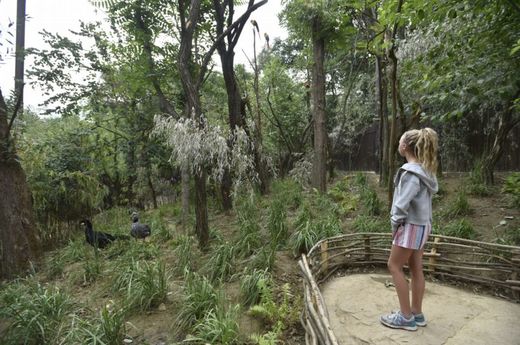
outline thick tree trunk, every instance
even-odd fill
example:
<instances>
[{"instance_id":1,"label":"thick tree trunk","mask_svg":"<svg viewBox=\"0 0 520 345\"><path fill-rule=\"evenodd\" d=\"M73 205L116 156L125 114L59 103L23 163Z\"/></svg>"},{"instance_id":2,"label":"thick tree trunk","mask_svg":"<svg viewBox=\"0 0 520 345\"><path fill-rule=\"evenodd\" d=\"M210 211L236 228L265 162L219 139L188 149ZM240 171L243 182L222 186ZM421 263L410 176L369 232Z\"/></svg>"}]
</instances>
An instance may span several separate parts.
<instances>
[{"instance_id":1,"label":"thick tree trunk","mask_svg":"<svg viewBox=\"0 0 520 345\"><path fill-rule=\"evenodd\" d=\"M389 205L391 205L393 197L393 179L396 169L396 154L398 146L397 131L397 123L398 101L397 88L398 90L397 79L397 60L393 46L389 51L388 57L390 61L389 79L391 84L392 94L392 119L390 125L388 158L389 162L388 177L388 197Z\"/></svg>"},{"instance_id":2,"label":"thick tree trunk","mask_svg":"<svg viewBox=\"0 0 520 345\"><path fill-rule=\"evenodd\" d=\"M314 128L314 156L312 180L312 186L322 193L326 191L326 162L327 140L326 123L325 100L325 74L324 70L325 48L325 41L321 35L322 27L320 17L314 17L312 24L312 37L314 64L313 65L312 92Z\"/></svg>"},{"instance_id":3,"label":"thick tree trunk","mask_svg":"<svg viewBox=\"0 0 520 345\"><path fill-rule=\"evenodd\" d=\"M482 164L482 171L484 182L488 185L494 185L494 169L503 152L504 145L507 139L509 132L513 129L515 125L519 123L519 119L514 120L512 107L509 107L506 111L502 112L499 118L499 122L497 132L492 146L488 153L484 155L484 158Z\"/></svg>"},{"instance_id":4,"label":"thick tree trunk","mask_svg":"<svg viewBox=\"0 0 520 345\"><path fill-rule=\"evenodd\" d=\"M7 107L0 90L0 190L2 194L0 200L0 278L8 278L20 273L29 266L30 262L38 258L41 253L41 243L35 226L30 192L27 184L25 172L16 158L14 146L10 140L9 129L7 118Z\"/></svg>"}]
</instances>

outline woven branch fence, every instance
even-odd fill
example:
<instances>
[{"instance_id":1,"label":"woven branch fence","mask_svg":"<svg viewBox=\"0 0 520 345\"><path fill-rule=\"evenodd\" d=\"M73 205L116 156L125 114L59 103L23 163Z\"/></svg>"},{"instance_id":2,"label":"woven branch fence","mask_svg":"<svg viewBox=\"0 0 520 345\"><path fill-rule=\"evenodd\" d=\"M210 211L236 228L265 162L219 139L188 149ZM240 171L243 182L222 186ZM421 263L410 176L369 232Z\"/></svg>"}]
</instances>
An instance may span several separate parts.
<instances>
[{"instance_id":1,"label":"woven branch fence","mask_svg":"<svg viewBox=\"0 0 520 345\"><path fill-rule=\"evenodd\" d=\"M339 345L330 324L328 313L319 286L323 282L327 280L334 272L341 268L361 267L371 265L385 267L390 253L391 243L391 233L356 233L343 235L322 240L313 246L306 256L304 253L298 263L303 274L304 290L304 307L301 322L306 332L306 345ZM438 235L431 235L425 246L423 261L424 271L438 278L444 278L483 285L498 290L503 297L515 302L520 302L520 247L482 242Z\"/></svg>"}]
</instances>

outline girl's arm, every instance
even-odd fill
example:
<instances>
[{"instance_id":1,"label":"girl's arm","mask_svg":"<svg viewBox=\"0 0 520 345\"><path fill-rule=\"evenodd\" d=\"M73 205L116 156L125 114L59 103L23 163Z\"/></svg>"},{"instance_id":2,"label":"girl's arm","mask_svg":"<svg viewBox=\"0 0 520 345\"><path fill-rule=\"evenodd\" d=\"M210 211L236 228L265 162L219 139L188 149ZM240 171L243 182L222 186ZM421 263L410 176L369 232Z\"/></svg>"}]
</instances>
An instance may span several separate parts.
<instances>
[{"instance_id":1,"label":"girl's arm","mask_svg":"<svg viewBox=\"0 0 520 345\"><path fill-rule=\"evenodd\" d=\"M415 196L419 193L420 189L420 182L419 177L412 173L404 172L401 176L398 185L396 189L396 193L392 207L391 214L391 218L392 230L396 230L399 226L405 222L408 214L408 210L411 202Z\"/></svg>"}]
</instances>

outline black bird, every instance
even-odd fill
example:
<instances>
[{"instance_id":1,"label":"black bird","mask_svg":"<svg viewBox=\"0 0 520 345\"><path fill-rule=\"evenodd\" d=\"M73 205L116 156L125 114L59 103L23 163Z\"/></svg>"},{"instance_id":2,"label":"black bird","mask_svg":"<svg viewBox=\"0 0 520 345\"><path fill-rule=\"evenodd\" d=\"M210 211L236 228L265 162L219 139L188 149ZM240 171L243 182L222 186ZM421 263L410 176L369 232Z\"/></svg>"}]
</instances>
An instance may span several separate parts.
<instances>
[{"instance_id":1,"label":"black bird","mask_svg":"<svg viewBox=\"0 0 520 345\"><path fill-rule=\"evenodd\" d=\"M143 240L147 237L151 235L151 230L149 226L149 225L139 223L139 218L137 213L133 211L132 216L132 220L131 233L130 231L131 236L137 239L143 239Z\"/></svg>"},{"instance_id":2,"label":"black bird","mask_svg":"<svg viewBox=\"0 0 520 345\"><path fill-rule=\"evenodd\" d=\"M80 223L80 225L84 226L85 230L85 234L86 240L89 244L96 248L103 248L105 247L116 239L116 237L108 233L101 232L93 230L92 223L87 219L83 219Z\"/></svg>"}]
</instances>

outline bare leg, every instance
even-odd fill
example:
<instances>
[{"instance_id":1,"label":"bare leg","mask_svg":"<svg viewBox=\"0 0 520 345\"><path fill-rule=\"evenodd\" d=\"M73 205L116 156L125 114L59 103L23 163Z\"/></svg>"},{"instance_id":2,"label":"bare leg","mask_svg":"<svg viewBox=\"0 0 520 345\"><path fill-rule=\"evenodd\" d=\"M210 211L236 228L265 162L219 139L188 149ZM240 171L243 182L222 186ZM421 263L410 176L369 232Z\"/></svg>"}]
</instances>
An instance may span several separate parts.
<instances>
[{"instance_id":1,"label":"bare leg","mask_svg":"<svg viewBox=\"0 0 520 345\"><path fill-rule=\"evenodd\" d=\"M424 277L422 264L423 250L414 250L413 253L409 259L409 266L412 277L411 289L412 291L412 299L411 310L414 314L418 314L422 312L422 302L424 294L425 288L425 281Z\"/></svg>"},{"instance_id":2,"label":"bare leg","mask_svg":"<svg viewBox=\"0 0 520 345\"><path fill-rule=\"evenodd\" d=\"M409 318L412 314L409 295L409 287L403 271L403 267L409 260L414 250L393 245L392 246L391 253L388 262L388 267L393 279L400 305L401 312L405 317Z\"/></svg>"}]
</instances>

